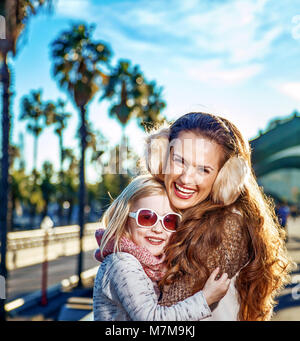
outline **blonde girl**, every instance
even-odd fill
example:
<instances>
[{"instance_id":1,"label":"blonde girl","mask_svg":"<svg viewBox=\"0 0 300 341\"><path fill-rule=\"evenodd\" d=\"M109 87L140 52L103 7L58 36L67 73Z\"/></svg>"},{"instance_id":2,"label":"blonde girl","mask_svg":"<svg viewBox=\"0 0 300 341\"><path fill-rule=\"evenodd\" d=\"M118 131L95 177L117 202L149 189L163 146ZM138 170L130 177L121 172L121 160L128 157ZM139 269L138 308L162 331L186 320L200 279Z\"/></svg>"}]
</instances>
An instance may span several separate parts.
<instances>
[{"instance_id":1,"label":"blonde girl","mask_svg":"<svg viewBox=\"0 0 300 341\"><path fill-rule=\"evenodd\" d=\"M160 293L157 286L157 282L162 279L166 271L164 261L164 250L171 235L175 234L181 218L180 214L171 208L163 185L158 182L151 176L140 176L133 180L116 199L105 213L102 219L103 229L99 229L95 234L100 247L96 253L96 258L102 262L95 279L93 296L94 316L95 321L119 321L123 320L162 321L172 320L177 321L188 321L205 319L211 315L210 305L218 301L225 295L230 283L228 276L224 273L217 281L218 269L215 269L202 290L188 298L168 307L163 307L158 304Z\"/></svg>"}]
</instances>

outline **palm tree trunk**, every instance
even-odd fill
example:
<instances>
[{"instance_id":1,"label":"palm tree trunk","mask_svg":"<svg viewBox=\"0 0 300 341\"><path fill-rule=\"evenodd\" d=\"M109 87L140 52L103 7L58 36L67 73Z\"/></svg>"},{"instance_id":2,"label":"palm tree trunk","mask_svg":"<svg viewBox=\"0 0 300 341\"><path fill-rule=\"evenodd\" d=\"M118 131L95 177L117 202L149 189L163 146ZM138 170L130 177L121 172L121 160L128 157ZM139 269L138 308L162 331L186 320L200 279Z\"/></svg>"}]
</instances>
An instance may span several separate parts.
<instances>
[{"instance_id":1,"label":"palm tree trunk","mask_svg":"<svg viewBox=\"0 0 300 341\"><path fill-rule=\"evenodd\" d=\"M86 109L84 105L80 107L80 113L81 123L80 130L81 148L80 171L80 175L79 196L78 200L79 204L79 214L78 219L79 217L80 237L80 250L78 256L78 269L77 273L79 281L78 283L78 287L82 287L81 275L80 277L83 267L83 236L84 232L85 214L84 212L86 200L85 177L85 161L86 139L87 134L86 129Z\"/></svg>"},{"instance_id":2,"label":"palm tree trunk","mask_svg":"<svg viewBox=\"0 0 300 341\"><path fill-rule=\"evenodd\" d=\"M1 244L1 258L0 273L3 277L7 279L6 257L7 235L8 213L8 205L9 183L9 149L10 127L10 115L9 111L10 91L10 76L9 69L7 63L7 56L4 56L1 72L1 79L3 86L3 92L2 99L3 103L2 120L2 153L1 172L0 211L0 222ZM6 316L5 312L4 305L5 300L0 299L0 320L5 320Z\"/></svg>"},{"instance_id":3,"label":"palm tree trunk","mask_svg":"<svg viewBox=\"0 0 300 341\"><path fill-rule=\"evenodd\" d=\"M127 160L127 144L125 132L125 124L123 124L122 127L122 133L121 142L119 150L119 166L120 186L120 190L122 191L126 186L127 182L126 177L126 173L124 167L125 156Z\"/></svg>"},{"instance_id":4,"label":"palm tree trunk","mask_svg":"<svg viewBox=\"0 0 300 341\"><path fill-rule=\"evenodd\" d=\"M73 214L74 204L73 200L69 200L71 199L67 200L69 201L70 206L68 210L67 217L67 224L70 225L72 224L72 218Z\"/></svg>"},{"instance_id":5,"label":"palm tree trunk","mask_svg":"<svg viewBox=\"0 0 300 341\"><path fill-rule=\"evenodd\" d=\"M60 173L63 174L63 163L64 159L63 150L64 152L63 145L63 138L62 134L63 133L59 134L59 142L60 158Z\"/></svg>"},{"instance_id":6,"label":"palm tree trunk","mask_svg":"<svg viewBox=\"0 0 300 341\"><path fill-rule=\"evenodd\" d=\"M58 135L59 139L59 143L60 157L60 168L59 179L60 193L61 195L58 202L58 208L57 212L59 219L60 224L63 224L63 213L64 193L64 187L63 189L64 184L63 177L64 179L63 166L63 141L62 132Z\"/></svg>"},{"instance_id":7,"label":"palm tree trunk","mask_svg":"<svg viewBox=\"0 0 300 341\"><path fill-rule=\"evenodd\" d=\"M35 135L34 138L34 142L33 161L34 164L33 169L33 192L35 192L37 188L37 164L38 146L38 135ZM35 228L35 221L37 210L37 206L38 205L35 204L31 205L30 214L30 222L31 228Z\"/></svg>"},{"instance_id":8,"label":"palm tree trunk","mask_svg":"<svg viewBox=\"0 0 300 341\"><path fill-rule=\"evenodd\" d=\"M45 200L45 204L44 208L42 212L42 217L41 222L48 214L48 212L49 200Z\"/></svg>"},{"instance_id":9,"label":"palm tree trunk","mask_svg":"<svg viewBox=\"0 0 300 341\"><path fill-rule=\"evenodd\" d=\"M38 146L38 135L35 135L34 140L34 153L33 157L34 165L34 185L36 185L37 179L37 162Z\"/></svg>"}]
</instances>

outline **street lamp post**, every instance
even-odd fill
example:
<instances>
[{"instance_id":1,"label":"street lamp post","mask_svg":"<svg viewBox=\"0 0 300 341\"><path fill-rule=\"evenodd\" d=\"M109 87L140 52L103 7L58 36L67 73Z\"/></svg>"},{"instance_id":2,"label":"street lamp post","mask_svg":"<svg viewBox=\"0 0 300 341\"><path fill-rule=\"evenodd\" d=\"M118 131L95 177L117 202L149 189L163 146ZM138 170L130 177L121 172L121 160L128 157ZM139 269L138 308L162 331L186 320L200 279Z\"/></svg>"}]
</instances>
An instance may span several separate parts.
<instances>
[{"instance_id":1,"label":"street lamp post","mask_svg":"<svg viewBox=\"0 0 300 341\"><path fill-rule=\"evenodd\" d=\"M48 267L48 242L49 230L54 226L53 222L50 217L46 216L42 221L40 226L43 231L44 229L44 260L42 264L42 287L41 291L42 291L41 301L41 305L45 306L48 304L47 297L47 287Z\"/></svg>"}]
</instances>

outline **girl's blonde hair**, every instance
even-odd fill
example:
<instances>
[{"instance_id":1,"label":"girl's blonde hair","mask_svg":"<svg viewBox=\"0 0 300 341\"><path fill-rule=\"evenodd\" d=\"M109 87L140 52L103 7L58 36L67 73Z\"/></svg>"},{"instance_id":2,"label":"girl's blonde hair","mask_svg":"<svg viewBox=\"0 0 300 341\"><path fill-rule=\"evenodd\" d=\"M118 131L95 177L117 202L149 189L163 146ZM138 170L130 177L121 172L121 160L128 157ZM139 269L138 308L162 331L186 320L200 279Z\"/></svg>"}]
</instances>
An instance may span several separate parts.
<instances>
[{"instance_id":1,"label":"girl's blonde hair","mask_svg":"<svg viewBox=\"0 0 300 341\"><path fill-rule=\"evenodd\" d=\"M150 175L140 175L132 180L131 182L113 202L103 215L100 223L105 230L100 246L101 257L103 255L103 251L110 240L114 239L114 252L119 251L119 243L121 238L126 235L126 236L130 237L130 233L127 229L127 223L128 215L135 201L148 196L157 195L167 195L163 184L158 181Z\"/></svg>"}]
</instances>

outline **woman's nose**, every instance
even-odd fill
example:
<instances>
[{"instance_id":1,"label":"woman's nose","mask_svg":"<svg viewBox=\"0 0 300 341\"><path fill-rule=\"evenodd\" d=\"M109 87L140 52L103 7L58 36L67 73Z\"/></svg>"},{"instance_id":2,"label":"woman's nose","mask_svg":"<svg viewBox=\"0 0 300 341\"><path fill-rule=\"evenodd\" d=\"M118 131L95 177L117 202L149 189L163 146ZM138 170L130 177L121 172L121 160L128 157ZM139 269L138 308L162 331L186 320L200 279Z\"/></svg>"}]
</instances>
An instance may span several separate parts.
<instances>
[{"instance_id":1,"label":"woman's nose","mask_svg":"<svg viewBox=\"0 0 300 341\"><path fill-rule=\"evenodd\" d=\"M180 177L181 183L187 185L195 185L196 183L196 175L194 170L193 167L189 166L191 167L186 167L182 173Z\"/></svg>"}]
</instances>

